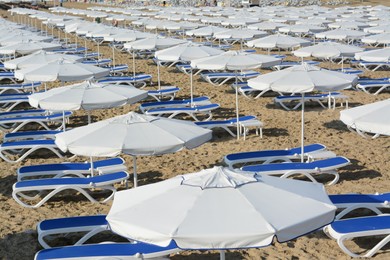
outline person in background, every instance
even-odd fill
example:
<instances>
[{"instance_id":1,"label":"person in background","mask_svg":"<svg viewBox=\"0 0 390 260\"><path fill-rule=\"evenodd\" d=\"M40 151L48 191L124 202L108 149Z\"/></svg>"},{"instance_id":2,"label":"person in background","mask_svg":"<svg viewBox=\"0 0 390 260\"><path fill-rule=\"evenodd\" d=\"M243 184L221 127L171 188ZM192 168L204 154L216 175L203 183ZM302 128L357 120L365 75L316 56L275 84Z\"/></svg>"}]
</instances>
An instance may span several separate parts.
<instances>
[{"instance_id":1,"label":"person in background","mask_svg":"<svg viewBox=\"0 0 390 260\"><path fill-rule=\"evenodd\" d=\"M118 20L114 19L112 22L112 24L114 27L118 27Z\"/></svg>"},{"instance_id":2,"label":"person in background","mask_svg":"<svg viewBox=\"0 0 390 260\"><path fill-rule=\"evenodd\" d=\"M166 1L163 1L162 3L164 8L165 6L166 8Z\"/></svg>"},{"instance_id":3,"label":"person in background","mask_svg":"<svg viewBox=\"0 0 390 260\"><path fill-rule=\"evenodd\" d=\"M60 5L62 8L63 4L63 0L60 0Z\"/></svg>"}]
</instances>

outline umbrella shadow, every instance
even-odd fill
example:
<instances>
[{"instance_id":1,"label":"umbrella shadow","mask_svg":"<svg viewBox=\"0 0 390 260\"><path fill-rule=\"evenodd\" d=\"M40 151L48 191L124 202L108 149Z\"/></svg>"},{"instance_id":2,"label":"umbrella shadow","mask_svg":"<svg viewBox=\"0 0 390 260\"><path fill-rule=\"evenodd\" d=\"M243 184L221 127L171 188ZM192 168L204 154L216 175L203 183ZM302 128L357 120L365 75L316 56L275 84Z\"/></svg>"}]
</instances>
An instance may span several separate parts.
<instances>
[{"instance_id":1,"label":"umbrella shadow","mask_svg":"<svg viewBox=\"0 0 390 260\"><path fill-rule=\"evenodd\" d=\"M351 132L350 131L344 123L340 120L332 120L332 121L324 123L323 126L327 128L336 130L339 132L337 133L349 132Z\"/></svg>"},{"instance_id":2,"label":"umbrella shadow","mask_svg":"<svg viewBox=\"0 0 390 260\"><path fill-rule=\"evenodd\" d=\"M264 128L263 131L263 135L272 137L289 136L288 130L283 128Z\"/></svg>"},{"instance_id":3,"label":"umbrella shadow","mask_svg":"<svg viewBox=\"0 0 390 260\"><path fill-rule=\"evenodd\" d=\"M373 170L368 169L363 166L359 165L359 161L355 159L350 159L351 162L352 163L342 168L342 172L339 177L343 180L347 181L358 180L366 178L374 179L375 178L381 177L382 175L380 172Z\"/></svg>"},{"instance_id":4,"label":"umbrella shadow","mask_svg":"<svg viewBox=\"0 0 390 260\"><path fill-rule=\"evenodd\" d=\"M11 175L7 175L9 176L1 177L0 180L0 193L5 197L11 198L12 196L12 185L17 181L15 176ZM0 251L1 253L1 249Z\"/></svg>"},{"instance_id":5,"label":"umbrella shadow","mask_svg":"<svg viewBox=\"0 0 390 260\"><path fill-rule=\"evenodd\" d=\"M159 182L164 180L163 177L163 176L160 172L156 171L146 171L148 172L143 172L138 174L138 185L140 186L154 183ZM130 179L131 181L131 178Z\"/></svg>"},{"instance_id":6,"label":"umbrella shadow","mask_svg":"<svg viewBox=\"0 0 390 260\"><path fill-rule=\"evenodd\" d=\"M170 258L172 260L192 260L203 259L207 260L208 259L212 260L216 259L220 259L220 253L215 251L200 251L196 250L198 251L183 251L186 252L192 252L190 253L192 254L188 255L182 253L174 254L176 255L171 255ZM244 259L244 254L238 251L234 251L232 252L227 250L226 252L225 250L225 255L226 259Z\"/></svg>"},{"instance_id":7,"label":"umbrella shadow","mask_svg":"<svg viewBox=\"0 0 390 260\"><path fill-rule=\"evenodd\" d=\"M30 229L20 233L10 233L4 236L0 241L0 249L1 255L3 259L33 259L36 252L43 248L41 248L38 243L37 237L37 233L33 230Z\"/></svg>"}]
</instances>

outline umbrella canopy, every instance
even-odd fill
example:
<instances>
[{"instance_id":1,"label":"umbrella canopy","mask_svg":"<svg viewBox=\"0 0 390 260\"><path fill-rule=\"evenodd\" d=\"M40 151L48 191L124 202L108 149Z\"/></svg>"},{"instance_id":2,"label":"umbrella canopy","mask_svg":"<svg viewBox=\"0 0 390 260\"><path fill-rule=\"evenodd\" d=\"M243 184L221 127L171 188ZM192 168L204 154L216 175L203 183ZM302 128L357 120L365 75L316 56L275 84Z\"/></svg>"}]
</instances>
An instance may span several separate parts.
<instances>
[{"instance_id":1,"label":"umbrella canopy","mask_svg":"<svg viewBox=\"0 0 390 260\"><path fill-rule=\"evenodd\" d=\"M62 60L56 62L50 63L36 68L34 67L30 67L20 70L15 71L15 77L20 80L37 81L42 81L47 82L59 80L60 81L67 81L65 82L84 80L92 78L100 78L108 75L110 71L107 69L91 65L79 63L70 63Z\"/></svg>"},{"instance_id":2,"label":"umbrella canopy","mask_svg":"<svg viewBox=\"0 0 390 260\"><path fill-rule=\"evenodd\" d=\"M53 38L50 36L42 36L35 34L29 33L31 34L24 34L12 35L6 34L8 35L1 38L0 39L0 43L2 46L11 45L12 45L23 42L33 42L31 41L40 42L51 41Z\"/></svg>"},{"instance_id":3,"label":"umbrella canopy","mask_svg":"<svg viewBox=\"0 0 390 260\"><path fill-rule=\"evenodd\" d=\"M390 44L390 29L389 27L389 32L380 34L373 35L362 38L362 40L361 40L363 43L377 45L381 44L388 45Z\"/></svg>"},{"instance_id":4,"label":"umbrella canopy","mask_svg":"<svg viewBox=\"0 0 390 260\"><path fill-rule=\"evenodd\" d=\"M152 50L168 48L176 45L185 43L186 41L184 40L172 38L164 38L156 36L155 37L149 38L144 39L126 43L124 45L124 49L133 50Z\"/></svg>"},{"instance_id":5,"label":"umbrella canopy","mask_svg":"<svg viewBox=\"0 0 390 260\"><path fill-rule=\"evenodd\" d=\"M337 30L332 30L324 32L317 33L315 36L316 38L320 38L336 40L350 40L359 39L365 36L367 34L361 31L344 29L335 29Z\"/></svg>"},{"instance_id":6,"label":"umbrella canopy","mask_svg":"<svg viewBox=\"0 0 390 260\"><path fill-rule=\"evenodd\" d=\"M40 66L53 62L62 60L66 60L72 62L81 62L83 59L83 57L73 55L54 53L46 53L48 52L42 50L31 54L26 56L21 57L7 61L4 62L4 67L10 69L21 69L33 66Z\"/></svg>"},{"instance_id":7,"label":"umbrella canopy","mask_svg":"<svg viewBox=\"0 0 390 260\"><path fill-rule=\"evenodd\" d=\"M105 85L88 81L86 82L52 89L46 92L36 93L29 96L29 102L31 106L43 109L52 110L77 110L81 109L86 110L102 109L107 108L117 107L137 102L147 97L148 96L147 91L142 90L132 87L121 85Z\"/></svg>"},{"instance_id":8,"label":"umbrella canopy","mask_svg":"<svg viewBox=\"0 0 390 260\"><path fill-rule=\"evenodd\" d=\"M323 58L328 59L340 57L353 57L356 53L361 52L365 49L356 46L343 44L334 42L323 42L316 45L301 48L293 52L294 55L298 57L308 57L312 56L318 58Z\"/></svg>"},{"instance_id":9,"label":"umbrella canopy","mask_svg":"<svg viewBox=\"0 0 390 260\"><path fill-rule=\"evenodd\" d=\"M117 192L113 204L106 218L112 231L124 237L162 246L168 245L173 239L181 249L231 249L270 246L275 236L279 242L284 242L313 231L333 221L336 207L332 205L322 184L273 177L242 172L234 172L226 168L215 167L194 173L179 176L157 183L143 186L136 189Z\"/></svg>"},{"instance_id":10,"label":"umbrella canopy","mask_svg":"<svg viewBox=\"0 0 390 260\"><path fill-rule=\"evenodd\" d=\"M14 44L1 47L0 48L0 54L7 55L14 55L17 53L23 55L29 54L40 50L50 50L59 49L61 48L61 44L50 43L44 42L21 42Z\"/></svg>"},{"instance_id":11,"label":"umbrella canopy","mask_svg":"<svg viewBox=\"0 0 390 260\"><path fill-rule=\"evenodd\" d=\"M76 128L66 132L56 135L56 143L61 150L65 152L68 151L76 155L91 156L116 156L122 153L132 155L134 159L134 183L137 187L137 178L136 171L135 156L140 155L157 155L176 152L184 148L192 149L208 141L212 138L212 131L196 126L194 123L185 121L145 115L130 112L130 113Z\"/></svg>"},{"instance_id":12,"label":"umbrella canopy","mask_svg":"<svg viewBox=\"0 0 390 260\"><path fill-rule=\"evenodd\" d=\"M211 36L218 32L221 32L226 31L226 28L213 26L209 26L205 27L202 27L197 29L191 30L186 32L186 35L191 36L202 37Z\"/></svg>"},{"instance_id":13,"label":"umbrella canopy","mask_svg":"<svg viewBox=\"0 0 390 260\"><path fill-rule=\"evenodd\" d=\"M382 49L377 49L363 52L359 53L356 53L355 58L355 59L370 62L389 62L390 60L390 48L384 48Z\"/></svg>"},{"instance_id":14,"label":"umbrella canopy","mask_svg":"<svg viewBox=\"0 0 390 260\"><path fill-rule=\"evenodd\" d=\"M178 45L173 47L158 51L156 51L155 56L157 59L165 61L177 61L181 60L186 62L196 59L217 55L225 52L219 49L218 49L203 45L193 43L189 42L184 44Z\"/></svg>"},{"instance_id":15,"label":"umbrella canopy","mask_svg":"<svg viewBox=\"0 0 390 260\"><path fill-rule=\"evenodd\" d=\"M249 41L245 44L249 47L253 47L270 49L275 48L288 49L302 46L306 46L311 44L311 42L300 38L294 37L288 35L276 34L277 35L272 35L262 38L250 41Z\"/></svg>"},{"instance_id":16,"label":"umbrella canopy","mask_svg":"<svg viewBox=\"0 0 390 260\"><path fill-rule=\"evenodd\" d=\"M261 75L256 78L248 80L248 86L258 90L270 89L276 92L293 93L302 93L301 134L301 159L303 162L304 146L304 93L311 92L315 90L319 91L330 92L343 89L354 85L357 81L357 76L355 75L342 73L323 69L303 63L302 65L294 66L283 70Z\"/></svg>"},{"instance_id":17,"label":"umbrella canopy","mask_svg":"<svg viewBox=\"0 0 390 260\"><path fill-rule=\"evenodd\" d=\"M375 138L380 135L385 135L390 136L390 117L386 116L390 113L390 98L382 101L360 106L342 111L340 111L340 120L344 123L350 128L354 129L360 134L364 136L364 133L373 133Z\"/></svg>"}]
</instances>

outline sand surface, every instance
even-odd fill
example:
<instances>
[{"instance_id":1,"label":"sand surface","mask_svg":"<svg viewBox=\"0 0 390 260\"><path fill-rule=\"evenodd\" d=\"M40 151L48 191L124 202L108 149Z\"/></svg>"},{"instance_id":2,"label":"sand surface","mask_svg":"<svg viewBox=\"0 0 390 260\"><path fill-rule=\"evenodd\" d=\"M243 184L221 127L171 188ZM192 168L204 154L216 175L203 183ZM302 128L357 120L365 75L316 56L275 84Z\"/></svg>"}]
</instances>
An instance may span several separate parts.
<instances>
[{"instance_id":1,"label":"sand surface","mask_svg":"<svg viewBox=\"0 0 390 260\"><path fill-rule=\"evenodd\" d=\"M223 131L214 133L213 140L193 150L185 150L169 155L138 158L139 185L143 185L163 180L177 175L196 171L221 164L223 156L233 152L293 147L300 146L300 111L286 111L273 104L273 97L265 97L255 100L239 96L240 115L256 115L265 125L263 138L261 140L252 130L246 141L233 138ZM325 187L330 194L345 193L361 193L388 192L390 183L390 156L389 152L390 146L389 138L365 139L350 131L338 118L342 108L330 109L323 109L317 106L308 106L305 114L306 126L305 143L322 143L337 154L349 158L352 164L340 170L340 181L335 185ZM37 209L23 208L12 199L12 186L16 181L16 171L20 166L64 161L44 153L40 153L36 156L17 164L10 164L0 160L0 259L32 259L35 253L42 248L38 244L35 226L39 221L50 218L108 213L112 202L105 204L92 204L83 197L70 194L55 197L43 206ZM318 231L283 244L277 243L266 248L228 251L226 255L227 259L350 259L339 248L336 242L326 237L322 231ZM212 101L221 105L214 115L214 119L234 117L234 94L229 85L216 87L200 80L199 76L194 76L195 94L196 96L207 95ZM170 68L161 68L161 77L164 85L174 85L182 88L177 98L189 98L189 77ZM390 92L374 96L352 90L346 90L342 92L349 96L349 105L352 107L390 98ZM132 111L137 111L138 104L119 108L92 112L93 121L105 119ZM173 259L218 259L218 252L187 251L171 257ZM157 73L156 66L149 60L137 60L137 71L153 75L154 83L156 83ZM86 114L79 110L72 118L69 126L72 127L86 123ZM128 63L131 68L131 55L116 53L117 63ZM377 78L390 76L389 71L366 72L362 75ZM357 248L367 248L372 245L372 240L360 240L351 245ZM390 259L390 252L376 255L374 259ZM105 57L111 57L111 50L105 46L101 48ZM85 4L65 4L66 7L85 8ZM123 155L131 172L132 159L128 156ZM322 62L321 66L329 68L336 65ZM76 157L73 161L85 161L89 158ZM372 4L389 3L386 1L371 1ZM90 42L88 47L97 48ZM363 4L369 4L365 0Z\"/></svg>"}]
</instances>

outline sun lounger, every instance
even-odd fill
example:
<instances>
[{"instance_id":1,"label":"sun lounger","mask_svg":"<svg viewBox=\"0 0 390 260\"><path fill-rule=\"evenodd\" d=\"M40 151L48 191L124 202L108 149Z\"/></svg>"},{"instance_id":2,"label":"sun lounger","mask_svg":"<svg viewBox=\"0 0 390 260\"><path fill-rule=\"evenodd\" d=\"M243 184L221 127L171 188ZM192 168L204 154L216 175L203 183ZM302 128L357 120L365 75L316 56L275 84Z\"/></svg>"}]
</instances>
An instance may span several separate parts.
<instances>
[{"instance_id":1,"label":"sun lounger","mask_svg":"<svg viewBox=\"0 0 390 260\"><path fill-rule=\"evenodd\" d=\"M342 209L343 210L336 215L336 219L340 219L352 212L358 209L367 209L379 215L384 213L379 209L384 208L390 208L390 203L389 205L390 197L390 193L386 193L382 194L377 193L375 194L339 194L329 195L329 197L332 202L338 209Z\"/></svg>"},{"instance_id":2,"label":"sun lounger","mask_svg":"<svg viewBox=\"0 0 390 260\"><path fill-rule=\"evenodd\" d=\"M390 62L372 62L360 61L357 66L366 70L372 71L376 71L380 69L389 69L390 67Z\"/></svg>"},{"instance_id":3,"label":"sun lounger","mask_svg":"<svg viewBox=\"0 0 390 260\"><path fill-rule=\"evenodd\" d=\"M110 66L105 66L102 68L106 68L110 70L110 75L113 76L124 76L125 73L127 73L129 68L127 64L118 64L120 65Z\"/></svg>"},{"instance_id":4,"label":"sun lounger","mask_svg":"<svg viewBox=\"0 0 390 260\"><path fill-rule=\"evenodd\" d=\"M207 129L211 129L222 128L232 136L235 137L236 135L230 128L238 129L237 128L237 118L232 118L234 119L218 120L214 120L198 122L195 122L195 124L202 127ZM262 129L263 123L260 121L254 116L242 116L244 117L239 117L239 122L240 134L244 135L244 140L247 134L247 129L242 129L245 124L245 123L249 123L253 124L254 127L256 127L256 134L261 136L260 137L262 138Z\"/></svg>"},{"instance_id":5,"label":"sun lounger","mask_svg":"<svg viewBox=\"0 0 390 260\"><path fill-rule=\"evenodd\" d=\"M205 80L207 82L213 85L218 86L222 85L231 80L233 80L237 77L238 82L243 82L248 80L248 79L256 77L260 75L260 73L255 71L244 71L242 72L236 72L238 73L232 72L222 72L202 73L200 74L201 78Z\"/></svg>"},{"instance_id":6,"label":"sun lounger","mask_svg":"<svg viewBox=\"0 0 390 260\"><path fill-rule=\"evenodd\" d=\"M66 260L77 259L148 259L152 258L159 259L166 259L163 257L180 251L181 251L173 240L167 247L162 247L155 245L138 242L136 243L108 243L72 246L54 248L41 250L35 256L35 260L60 259Z\"/></svg>"},{"instance_id":7,"label":"sun lounger","mask_svg":"<svg viewBox=\"0 0 390 260\"><path fill-rule=\"evenodd\" d=\"M374 255L382 248L390 242L390 214L383 214L381 215L353 218L334 221L334 222L324 228L324 232L330 237L336 239L338 244L343 251L347 254L352 257L371 257ZM345 243L346 241L364 237L367 238L374 237L376 236L384 236L384 238L372 248L362 253L355 253L350 250Z\"/></svg>"},{"instance_id":8,"label":"sun lounger","mask_svg":"<svg viewBox=\"0 0 390 260\"><path fill-rule=\"evenodd\" d=\"M328 102L328 108L331 108L335 109L337 100L340 100L341 106L343 106L345 101L345 107L348 108L348 96L338 92L334 92L330 93L325 93L309 95L304 95L304 102L313 102L318 104L325 109L327 107L322 102ZM274 98L274 103L279 105L287 110L295 110L302 106L302 95L292 95L290 96L279 96Z\"/></svg>"},{"instance_id":9,"label":"sun lounger","mask_svg":"<svg viewBox=\"0 0 390 260\"><path fill-rule=\"evenodd\" d=\"M170 68L171 67L175 66L177 64L183 62L178 60L176 61L169 61L159 60L156 58L152 58L153 62L158 65L161 66Z\"/></svg>"},{"instance_id":10,"label":"sun lounger","mask_svg":"<svg viewBox=\"0 0 390 260\"><path fill-rule=\"evenodd\" d=\"M296 148L281 150L265 150L245 152L234 153L224 156L224 162L228 167L232 169L237 164L260 163L266 164L276 162L292 162L295 160L301 160L301 147L296 147ZM310 161L314 158L312 157L318 158L318 156L323 156L319 158L330 158L336 156L335 154L326 150L326 146L317 143L304 146L304 156L305 160ZM325 152L327 154L320 155Z\"/></svg>"},{"instance_id":11,"label":"sun lounger","mask_svg":"<svg viewBox=\"0 0 390 260\"><path fill-rule=\"evenodd\" d=\"M38 90L38 86L39 88L41 86L41 82L36 82L32 83L14 84L0 85L0 96L1 94L10 93L19 93L34 92Z\"/></svg>"},{"instance_id":12,"label":"sun lounger","mask_svg":"<svg viewBox=\"0 0 390 260\"><path fill-rule=\"evenodd\" d=\"M348 74L354 74L358 75L363 73L363 71L361 70L359 70L351 68L345 68L341 69L335 69L334 71L340 72Z\"/></svg>"},{"instance_id":13,"label":"sun lounger","mask_svg":"<svg viewBox=\"0 0 390 260\"><path fill-rule=\"evenodd\" d=\"M237 84L233 83L232 86L232 87L234 90L237 85L238 89L238 93L242 94L244 96L249 99L257 99L262 96L266 93L270 92L277 93L282 96L283 94L279 92L273 92L270 87L263 90L261 90L255 89L248 86L247 82L238 82Z\"/></svg>"},{"instance_id":14,"label":"sun lounger","mask_svg":"<svg viewBox=\"0 0 390 260\"><path fill-rule=\"evenodd\" d=\"M105 66L111 63L113 61L110 59L100 59L96 60L86 60L82 61L82 63L91 65L100 66Z\"/></svg>"},{"instance_id":15,"label":"sun lounger","mask_svg":"<svg viewBox=\"0 0 390 260\"><path fill-rule=\"evenodd\" d=\"M79 47L75 48L66 48L54 50L49 51L51 52L67 54L83 54L88 50L84 47Z\"/></svg>"},{"instance_id":16,"label":"sun lounger","mask_svg":"<svg viewBox=\"0 0 390 260\"><path fill-rule=\"evenodd\" d=\"M176 64L176 68L181 72L186 73L184 74L190 75L192 70L193 75L197 75L203 72L204 72L204 70L196 69L191 69L191 65L189 64Z\"/></svg>"},{"instance_id":17,"label":"sun lounger","mask_svg":"<svg viewBox=\"0 0 390 260\"><path fill-rule=\"evenodd\" d=\"M26 116L6 117L4 118L0 116L0 130L5 131L17 132L18 131L27 125L33 124L37 124L47 130L51 130L49 124L53 122L61 122L60 126L54 127L57 129L63 129L64 125L63 124L63 117L68 118L73 112L66 111L65 113L53 113L46 115L32 115Z\"/></svg>"},{"instance_id":18,"label":"sun lounger","mask_svg":"<svg viewBox=\"0 0 390 260\"><path fill-rule=\"evenodd\" d=\"M218 104L210 104L206 105L200 105L192 107L173 107L163 108L151 109L145 112L145 114L157 116L161 116L168 115L168 118L173 118L179 115L187 115L191 117L196 121L201 121L198 117L199 116L208 116L203 121L207 121L211 119L212 117L212 110L214 110L220 107L220 105Z\"/></svg>"},{"instance_id":19,"label":"sun lounger","mask_svg":"<svg viewBox=\"0 0 390 260\"><path fill-rule=\"evenodd\" d=\"M10 81L16 84L17 84L17 81L15 77L14 72L0 72L0 81L6 80L4 81Z\"/></svg>"},{"instance_id":20,"label":"sun lounger","mask_svg":"<svg viewBox=\"0 0 390 260\"><path fill-rule=\"evenodd\" d=\"M176 94L180 89L180 88L173 86L165 86L158 90L149 90L148 92L148 96L158 101L163 101L161 100L167 99L171 101L175 98Z\"/></svg>"},{"instance_id":21,"label":"sun lounger","mask_svg":"<svg viewBox=\"0 0 390 260\"><path fill-rule=\"evenodd\" d=\"M107 77L100 80L97 82L104 84L117 84L128 85L133 86L133 85L137 86L141 88L146 86L146 82L150 82L152 78L152 76L147 74L141 74L139 75L134 76L136 77L130 76L125 76L121 77L115 76Z\"/></svg>"},{"instance_id":22,"label":"sun lounger","mask_svg":"<svg viewBox=\"0 0 390 260\"><path fill-rule=\"evenodd\" d=\"M20 167L17 171L17 178L19 182L27 178L36 177L43 177L58 178L68 176L85 177L91 175L91 162L76 162L74 163L66 162L64 163L46 164L26 166ZM111 158L97 161L93 161L93 174L103 174L112 172L123 171L127 169L125 162L122 158Z\"/></svg>"},{"instance_id":23,"label":"sun lounger","mask_svg":"<svg viewBox=\"0 0 390 260\"><path fill-rule=\"evenodd\" d=\"M91 216L83 216L60 218L43 220L37 224L38 241L42 247L46 249L51 247L46 240L50 240L53 236L63 235L67 235L73 233L86 233L73 245L80 245L85 243L89 239L95 235L104 231L109 230L108 223L106 220L106 215L95 215Z\"/></svg>"},{"instance_id":24,"label":"sun lounger","mask_svg":"<svg viewBox=\"0 0 390 260\"><path fill-rule=\"evenodd\" d=\"M38 109L32 109L30 110L18 110L6 112L0 112L0 119L7 118L29 116L40 115L44 115L49 113L49 111L48 110Z\"/></svg>"},{"instance_id":25,"label":"sun lounger","mask_svg":"<svg viewBox=\"0 0 390 260\"><path fill-rule=\"evenodd\" d=\"M60 192L66 190L74 190L80 193L93 203L99 202L90 195L87 191L94 191L98 189L111 191L110 195L100 202L104 203L112 199L116 191L114 184L119 183L128 179L130 175L126 172L122 171L121 172L109 173L86 178L81 178L77 177L73 178L56 178L32 180L27 180L18 182L13 185L13 191L12 195L16 202L25 207L34 208L38 208L55 195ZM39 198L43 191L49 191L38 203L33 203ZM32 197L30 193L36 193ZM29 200L31 203L24 202Z\"/></svg>"},{"instance_id":26,"label":"sun lounger","mask_svg":"<svg viewBox=\"0 0 390 260\"><path fill-rule=\"evenodd\" d=\"M21 141L3 142L0 146L0 157L5 161L11 163L15 163L19 162L23 160L35 151L45 149L43 150L48 150L52 152L60 158L64 157L63 155L56 145L54 140L50 139L43 139L39 140L25 140Z\"/></svg>"},{"instance_id":27,"label":"sun lounger","mask_svg":"<svg viewBox=\"0 0 390 260\"><path fill-rule=\"evenodd\" d=\"M156 102L150 102L141 104L139 108L142 113L144 113L152 109L168 108L173 107L189 107L191 104L191 99L186 99L182 100L175 100ZM211 104L211 103L208 97L204 96L200 97L197 97L193 98L193 104L196 105L206 105Z\"/></svg>"},{"instance_id":28,"label":"sun lounger","mask_svg":"<svg viewBox=\"0 0 390 260\"><path fill-rule=\"evenodd\" d=\"M339 179L339 175L336 170L347 165L351 163L347 158L343 157L335 157L331 158L328 158L326 159L303 163L294 162L288 163L276 163L255 165L245 166L240 169L245 170L243 171L257 172L261 174L276 175L280 175L281 178L285 178L296 175L303 175L313 182L317 182L312 175L319 174L329 174L334 176L334 179L328 184L331 185L336 184Z\"/></svg>"},{"instance_id":29,"label":"sun lounger","mask_svg":"<svg viewBox=\"0 0 390 260\"><path fill-rule=\"evenodd\" d=\"M386 79L385 80L381 80L371 79L373 80L369 80L359 81L360 82L356 85L356 89L359 90L366 92L367 94L371 94L376 95L380 94L381 92L390 90L390 80Z\"/></svg>"},{"instance_id":30,"label":"sun lounger","mask_svg":"<svg viewBox=\"0 0 390 260\"><path fill-rule=\"evenodd\" d=\"M287 61L282 61L280 64L270 67L274 70L278 70L277 71L294 66L303 64L301 63L303 62ZM305 60L304 62L310 65L317 65L321 62L315 61L307 61Z\"/></svg>"},{"instance_id":31,"label":"sun lounger","mask_svg":"<svg viewBox=\"0 0 390 260\"><path fill-rule=\"evenodd\" d=\"M15 97L3 98L0 97L0 108L4 111L9 112L7 111L12 111L13 109L21 104L29 104L29 101L28 96L22 96L18 97L14 96Z\"/></svg>"},{"instance_id":32,"label":"sun lounger","mask_svg":"<svg viewBox=\"0 0 390 260\"><path fill-rule=\"evenodd\" d=\"M61 130L39 130L37 131L25 131L12 133L8 133L4 134L3 138L3 142L9 142L21 140L25 140L44 139L55 139L55 135L62 132Z\"/></svg>"}]
</instances>

